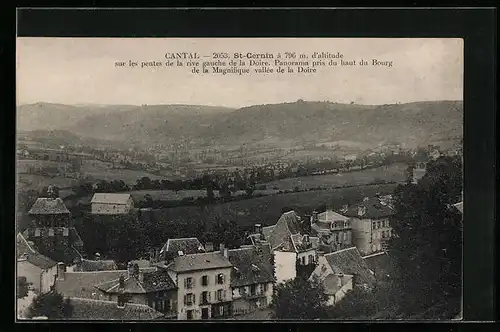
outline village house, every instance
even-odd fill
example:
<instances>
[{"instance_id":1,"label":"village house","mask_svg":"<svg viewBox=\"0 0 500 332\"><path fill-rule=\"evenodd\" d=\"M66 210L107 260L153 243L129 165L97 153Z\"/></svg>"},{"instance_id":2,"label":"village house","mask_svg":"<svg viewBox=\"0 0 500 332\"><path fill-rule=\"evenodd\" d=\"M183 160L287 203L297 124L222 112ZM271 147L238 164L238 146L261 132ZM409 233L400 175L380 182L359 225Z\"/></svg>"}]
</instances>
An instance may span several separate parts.
<instances>
[{"instance_id":1,"label":"village house","mask_svg":"<svg viewBox=\"0 0 500 332\"><path fill-rule=\"evenodd\" d=\"M313 266L317 260L317 251L319 243L318 237L311 237L309 234L311 225L309 219L302 220L294 210L282 214L275 226L266 230L269 235L266 238L273 251L275 266L275 276L278 283L293 279L297 276L297 266ZM264 234L264 230L262 230L262 235Z\"/></svg>"},{"instance_id":2,"label":"village house","mask_svg":"<svg viewBox=\"0 0 500 332\"><path fill-rule=\"evenodd\" d=\"M319 250L324 253L328 253L350 247L352 247L352 227L350 218L344 216L331 210L327 210L319 214L315 211L313 211L311 219L311 229L313 234L319 237Z\"/></svg>"},{"instance_id":3,"label":"village house","mask_svg":"<svg viewBox=\"0 0 500 332\"><path fill-rule=\"evenodd\" d=\"M92 198L91 203L91 213L99 215L116 215L127 214L134 208L134 203L131 195L127 193L95 193Z\"/></svg>"},{"instance_id":4,"label":"village house","mask_svg":"<svg viewBox=\"0 0 500 332\"><path fill-rule=\"evenodd\" d=\"M171 278L178 287L178 295L177 318L180 320L193 320L228 317L232 315L232 300L231 277L232 265L228 259L228 249L221 246L220 252L216 252L200 253L188 255L183 254L176 257L170 262L165 262L158 264L159 268L168 272Z\"/></svg>"},{"instance_id":5,"label":"village house","mask_svg":"<svg viewBox=\"0 0 500 332\"><path fill-rule=\"evenodd\" d=\"M347 208L343 214L351 219L352 225L352 239L354 244L364 256L387 249L387 241L392 235L392 230L389 219L394 213L388 200L378 196L370 198L364 198L362 202Z\"/></svg>"},{"instance_id":6,"label":"village house","mask_svg":"<svg viewBox=\"0 0 500 332\"><path fill-rule=\"evenodd\" d=\"M18 233L16 239L17 273L17 277L25 277L28 285L30 285L33 290L38 293L45 293L49 292L54 283L55 277L57 273L57 263L51 259L37 252L33 247L33 243L28 242L21 233Z\"/></svg>"},{"instance_id":7,"label":"village house","mask_svg":"<svg viewBox=\"0 0 500 332\"><path fill-rule=\"evenodd\" d=\"M371 289L375 283L375 279L374 274L363 259L356 247L351 247L327 254L319 257L317 266L311 275L309 279L317 278L322 282L325 288L325 292L328 296L328 305L334 305L337 303L351 290L355 288L359 288L367 290Z\"/></svg>"},{"instance_id":8,"label":"village house","mask_svg":"<svg viewBox=\"0 0 500 332\"><path fill-rule=\"evenodd\" d=\"M272 300L274 278L274 274L272 261L273 257L271 249L269 245L261 245L253 246L254 245L235 249L228 250L228 258L233 266L231 273L231 283L233 302L233 315L243 314L267 307L269 306Z\"/></svg>"},{"instance_id":9,"label":"village house","mask_svg":"<svg viewBox=\"0 0 500 332\"><path fill-rule=\"evenodd\" d=\"M68 272L64 263L58 263L57 275L54 287L56 291L71 299L76 298L80 298L102 301L110 301L118 304L119 307L125 307L133 304L146 305L161 313L163 317L171 319L176 317L176 311L177 293L175 285L168 275L169 274L154 268L141 269L135 264L128 264L127 270L118 270L83 272Z\"/></svg>"},{"instance_id":10,"label":"village house","mask_svg":"<svg viewBox=\"0 0 500 332\"><path fill-rule=\"evenodd\" d=\"M23 233L24 238L29 241L33 242L39 252L55 261L73 262L75 258L80 256L79 252L83 249L83 242L72 223L70 211L66 207L61 198L55 196L51 186L50 185L48 190L50 197L46 198L38 198L29 211L29 215L32 220L32 224Z\"/></svg>"}]
</instances>

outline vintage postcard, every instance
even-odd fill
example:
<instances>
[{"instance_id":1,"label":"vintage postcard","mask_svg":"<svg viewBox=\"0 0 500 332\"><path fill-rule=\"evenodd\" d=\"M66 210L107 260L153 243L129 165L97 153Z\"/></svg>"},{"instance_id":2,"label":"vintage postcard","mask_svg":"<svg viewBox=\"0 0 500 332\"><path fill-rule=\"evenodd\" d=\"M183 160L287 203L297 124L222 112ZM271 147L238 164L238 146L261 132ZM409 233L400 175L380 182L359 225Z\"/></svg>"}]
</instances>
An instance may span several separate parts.
<instances>
[{"instance_id":1,"label":"vintage postcard","mask_svg":"<svg viewBox=\"0 0 500 332\"><path fill-rule=\"evenodd\" d=\"M463 39L441 38L25 38L17 38L16 255L16 305L18 321L47 320L163 321L174 320L449 320L462 318Z\"/></svg>"}]
</instances>

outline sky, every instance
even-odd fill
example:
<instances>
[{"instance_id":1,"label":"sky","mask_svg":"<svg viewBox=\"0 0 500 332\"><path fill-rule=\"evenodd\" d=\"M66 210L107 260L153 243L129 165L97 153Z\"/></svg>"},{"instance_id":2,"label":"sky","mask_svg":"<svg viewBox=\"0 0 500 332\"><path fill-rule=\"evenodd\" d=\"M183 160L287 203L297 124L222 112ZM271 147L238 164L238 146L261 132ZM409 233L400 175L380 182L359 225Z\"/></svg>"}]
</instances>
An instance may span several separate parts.
<instances>
[{"instance_id":1,"label":"sky","mask_svg":"<svg viewBox=\"0 0 500 332\"><path fill-rule=\"evenodd\" d=\"M242 107L251 105L290 102L298 100L369 104L384 104L436 100L463 100L463 39L429 39L299 38L61 38L17 38L16 67L18 104L45 102L68 104L128 104L133 105L150 104L182 104ZM392 67L376 66L352 66L320 67L315 74L254 74L248 75L192 74L189 69L177 67L144 68L116 67L115 61L165 61L165 52L197 52L206 57L213 52L272 53L296 52L310 55L314 52L342 53L345 60L392 61Z\"/></svg>"}]
</instances>

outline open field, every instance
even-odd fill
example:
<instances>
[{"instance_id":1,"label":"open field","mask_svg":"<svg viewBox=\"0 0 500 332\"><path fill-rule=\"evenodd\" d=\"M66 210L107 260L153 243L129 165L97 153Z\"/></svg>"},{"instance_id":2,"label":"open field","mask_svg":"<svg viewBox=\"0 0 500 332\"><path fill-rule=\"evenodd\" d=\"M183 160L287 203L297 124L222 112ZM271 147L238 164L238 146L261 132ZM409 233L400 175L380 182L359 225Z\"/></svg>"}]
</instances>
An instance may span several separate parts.
<instances>
[{"instance_id":1,"label":"open field","mask_svg":"<svg viewBox=\"0 0 500 332\"><path fill-rule=\"evenodd\" d=\"M70 178L62 177L49 177L33 174L18 174L16 181L18 189L29 189L40 190L44 187L51 185L56 186L60 188L64 188L72 186L77 184L79 180Z\"/></svg>"},{"instance_id":2,"label":"open field","mask_svg":"<svg viewBox=\"0 0 500 332\"><path fill-rule=\"evenodd\" d=\"M167 224L182 220L190 222L197 220L205 220L209 223L214 222L219 218L230 220L234 220L243 228L250 228L256 223L260 223L266 226L275 224L282 213L283 209L311 210L322 205L333 205L336 209L344 204L353 204L361 200L366 196L374 196L377 192L381 194L391 194L396 186L395 184L388 184L384 185L375 185L347 188L323 190L272 195L252 198L220 204L201 206L186 206L156 210L153 215L156 221Z\"/></svg>"},{"instance_id":3,"label":"open field","mask_svg":"<svg viewBox=\"0 0 500 332\"><path fill-rule=\"evenodd\" d=\"M376 179L383 180L389 182L401 182L405 180L405 171L408 165L402 164L396 164L385 167L381 167L345 173L300 177L277 180L266 183L267 188L271 189L276 187L282 190L293 190L296 186L300 189L306 189L320 187L325 188L332 187L368 184Z\"/></svg>"},{"instance_id":4,"label":"open field","mask_svg":"<svg viewBox=\"0 0 500 332\"><path fill-rule=\"evenodd\" d=\"M42 160L20 159L16 161L16 171L19 173L23 173L27 172L29 167L32 166L36 166L37 168L50 167L55 167L66 168L71 167L70 163Z\"/></svg>"},{"instance_id":5,"label":"open field","mask_svg":"<svg viewBox=\"0 0 500 332\"><path fill-rule=\"evenodd\" d=\"M157 179L159 180L165 178L160 176L149 173L145 171L125 169L109 169L103 168L95 169L87 168L86 170L82 169L82 173L86 176L90 176L93 180L105 180L109 181L116 180L123 180L128 185L135 184L137 180L143 177L148 177L153 180Z\"/></svg>"},{"instance_id":6,"label":"open field","mask_svg":"<svg viewBox=\"0 0 500 332\"><path fill-rule=\"evenodd\" d=\"M144 195L149 194L153 200L167 201L174 200L180 200L191 197L193 198L202 197L206 197L206 190L181 190L177 192L172 190L136 190L130 192L135 202L136 201L144 200ZM264 195L268 195L277 193L277 190L271 190L255 190L253 194L256 195L260 194ZM246 195L246 191L238 191L232 194L232 196L237 196ZM219 198L219 194L217 190L214 190L214 196Z\"/></svg>"}]
</instances>

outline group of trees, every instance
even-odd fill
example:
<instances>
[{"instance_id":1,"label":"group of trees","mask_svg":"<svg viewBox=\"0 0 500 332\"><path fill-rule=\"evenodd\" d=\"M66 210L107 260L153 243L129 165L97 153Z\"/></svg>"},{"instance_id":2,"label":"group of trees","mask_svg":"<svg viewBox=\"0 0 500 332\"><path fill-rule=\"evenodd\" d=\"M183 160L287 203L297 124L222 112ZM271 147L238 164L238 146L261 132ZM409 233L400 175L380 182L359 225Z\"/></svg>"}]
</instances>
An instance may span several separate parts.
<instances>
[{"instance_id":1,"label":"group of trees","mask_svg":"<svg viewBox=\"0 0 500 332\"><path fill-rule=\"evenodd\" d=\"M120 262L125 262L141 257L148 258L151 248L160 248L170 238L197 237L202 243L211 242L215 244L224 243L228 248L237 247L243 243L245 235L235 221L218 218L214 220L201 220L195 221L179 220L165 221L164 216L154 211L147 211L137 215L109 216L87 216L75 220L75 225L85 245L85 251L89 256L97 252L104 256Z\"/></svg>"},{"instance_id":2,"label":"group of trees","mask_svg":"<svg viewBox=\"0 0 500 332\"><path fill-rule=\"evenodd\" d=\"M397 187L394 192L395 214L390 223L395 234L389 241L389 254L396 268L390 283L379 282L371 292L358 289L352 291L333 308L326 309L321 283L298 278L277 287L273 306L275 318L310 319L324 318L341 319L406 318L427 313L426 318L452 318L459 313L461 297L462 237L462 217L460 212L450 205L461 201L462 183L462 163L460 157L442 157L428 163L426 175L416 184L408 183Z\"/></svg>"},{"instance_id":3,"label":"group of trees","mask_svg":"<svg viewBox=\"0 0 500 332\"><path fill-rule=\"evenodd\" d=\"M73 312L73 306L69 298L64 299L62 295L52 290L51 292L35 296L32 302L26 311L24 316L27 318L42 317L46 317L51 320L60 319L71 319Z\"/></svg>"}]
</instances>

